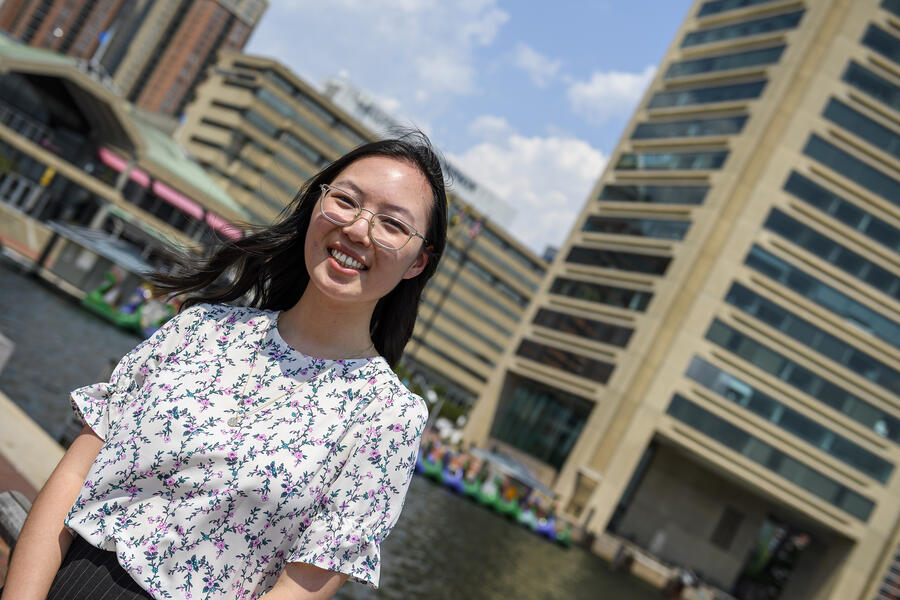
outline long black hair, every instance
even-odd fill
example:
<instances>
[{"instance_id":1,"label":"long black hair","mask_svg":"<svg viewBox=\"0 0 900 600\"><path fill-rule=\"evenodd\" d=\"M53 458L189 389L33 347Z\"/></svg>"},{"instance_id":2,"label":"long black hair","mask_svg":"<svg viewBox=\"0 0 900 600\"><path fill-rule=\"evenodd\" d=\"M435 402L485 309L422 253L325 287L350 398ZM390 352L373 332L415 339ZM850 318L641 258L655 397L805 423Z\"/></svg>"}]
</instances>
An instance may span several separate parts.
<instances>
[{"instance_id":1,"label":"long black hair","mask_svg":"<svg viewBox=\"0 0 900 600\"><path fill-rule=\"evenodd\" d=\"M304 292L309 280L304 253L305 238L322 184L329 184L351 163L369 156L385 156L405 161L418 168L430 185L433 197L428 228L426 235L428 260L420 275L402 281L376 304L370 324L370 334L376 349L392 366L398 361L413 331L421 295L428 280L434 275L446 244L447 201L441 164L427 137L420 132L410 132L395 138L363 144L332 162L303 185L275 224L251 233L237 240L224 241L196 265L175 273L158 273L149 277L158 293L166 295L187 295L181 308L204 302L225 303L241 299L243 303L262 309L285 310L294 306Z\"/></svg>"}]
</instances>

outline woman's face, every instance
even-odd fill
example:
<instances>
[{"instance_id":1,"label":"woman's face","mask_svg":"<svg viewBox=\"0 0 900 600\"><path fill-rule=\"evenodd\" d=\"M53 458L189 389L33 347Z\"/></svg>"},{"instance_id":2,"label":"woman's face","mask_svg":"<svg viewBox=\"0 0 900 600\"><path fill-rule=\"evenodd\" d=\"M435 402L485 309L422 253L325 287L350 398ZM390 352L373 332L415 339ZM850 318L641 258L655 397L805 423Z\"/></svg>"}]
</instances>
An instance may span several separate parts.
<instances>
[{"instance_id":1,"label":"woman's face","mask_svg":"<svg viewBox=\"0 0 900 600\"><path fill-rule=\"evenodd\" d=\"M403 279L417 276L424 268L428 260L421 237L413 237L399 250L390 250L374 244L369 237L369 223L373 213L382 213L394 216L409 224L424 236L428 228L432 193L426 177L413 164L390 157L370 156L355 161L338 174L330 184L354 197L364 210L355 222L344 226L336 225L323 216L320 209L321 196L315 205L305 240L305 261L314 290L333 302L358 304L372 310L380 298L386 295Z\"/></svg>"}]
</instances>

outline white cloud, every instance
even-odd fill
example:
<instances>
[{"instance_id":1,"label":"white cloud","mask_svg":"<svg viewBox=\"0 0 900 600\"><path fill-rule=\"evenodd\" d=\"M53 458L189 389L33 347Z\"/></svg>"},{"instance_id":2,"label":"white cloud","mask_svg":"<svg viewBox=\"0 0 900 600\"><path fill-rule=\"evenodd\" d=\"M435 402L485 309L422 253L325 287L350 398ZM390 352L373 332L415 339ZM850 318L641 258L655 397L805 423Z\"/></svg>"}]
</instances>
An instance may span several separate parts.
<instances>
[{"instance_id":1,"label":"white cloud","mask_svg":"<svg viewBox=\"0 0 900 600\"><path fill-rule=\"evenodd\" d=\"M528 137L514 132L501 118L484 116L475 120L469 130L484 132L488 138L460 154L449 154L448 158L515 208L517 216L508 227L512 234L536 252L541 253L547 245L559 246L568 234L592 187L600 175L608 158L585 141L570 136L558 135ZM501 131L497 126L506 124L505 135L498 135Z\"/></svg>"},{"instance_id":2,"label":"white cloud","mask_svg":"<svg viewBox=\"0 0 900 600\"><path fill-rule=\"evenodd\" d=\"M475 119L468 127L468 132L472 135L480 139L487 141L502 141L514 133L513 129L506 119L502 117L491 115L482 115Z\"/></svg>"},{"instance_id":3,"label":"white cloud","mask_svg":"<svg viewBox=\"0 0 900 600\"><path fill-rule=\"evenodd\" d=\"M518 43L513 58L513 63L528 74L534 84L542 88L547 86L558 73L562 64L561 60L552 60L541 54L529 46L523 43Z\"/></svg>"},{"instance_id":4,"label":"white cloud","mask_svg":"<svg viewBox=\"0 0 900 600\"><path fill-rule=\"evenodd\" d=\"M393 111L428 119L452 102L453 97L473 93L479 89L475 55L479 48L492 43L509 15L498 7L498 0L461 0L455 3L435 0L280 0L271 3L248 45L247 52L272 57L317 84L341 71L345 72L353 83L378 95L402 99L402 106L395 106Z\"/></svg>"},{"instance_id":5,"label":"white cloud","mask_svg":"<svg viewBox=\"0 0 900 600\"><path fill-rule=\"evenodd\" d=\"M594 72L588 81L574 81L566 92L573 111L596 123L602 123L611 118L630 115L655 75L656 66L647 66L641 73L618 72L620 71Z\"/></svg>"}]
</instances>

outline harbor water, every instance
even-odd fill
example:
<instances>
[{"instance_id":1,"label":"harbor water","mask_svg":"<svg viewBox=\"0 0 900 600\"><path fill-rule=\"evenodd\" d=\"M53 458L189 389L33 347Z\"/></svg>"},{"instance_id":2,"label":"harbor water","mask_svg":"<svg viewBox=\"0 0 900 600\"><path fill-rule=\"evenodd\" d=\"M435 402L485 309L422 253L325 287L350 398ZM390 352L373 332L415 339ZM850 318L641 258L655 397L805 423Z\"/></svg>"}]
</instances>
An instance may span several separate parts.
<instances>
[{"instance_id":1,"label":"harbor water","mask_svg":"<svg viewBox=\"0 0 900 600\"><path fill-rule=\"evenodd\" d=\"M336 597L342 600L395 599L425 598L434 600L465 598L489 600L569 599L642 600L660 597L657 592L624 574L611 572L603 560L579 548L564 549L418 476L413 479L401 518L382 548L381 588L376 590L357 584L346 584ZM77 303L25 275L17 265L0 256L0 331L15 343L15 350L0 378L0 388L53 437L60 435L71 416L67 393L72 389L95 382L106 375L119 358L141 340L84 311Z\"/></svg>"}]
</instances>

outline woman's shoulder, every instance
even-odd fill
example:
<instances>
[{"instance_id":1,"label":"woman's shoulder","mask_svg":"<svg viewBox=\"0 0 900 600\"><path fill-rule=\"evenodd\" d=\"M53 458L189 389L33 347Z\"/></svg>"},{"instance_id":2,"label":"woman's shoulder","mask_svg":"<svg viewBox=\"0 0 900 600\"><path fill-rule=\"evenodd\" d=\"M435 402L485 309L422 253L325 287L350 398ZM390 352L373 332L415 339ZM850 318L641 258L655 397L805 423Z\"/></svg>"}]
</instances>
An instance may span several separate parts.
<instances>
[{"instance_id":1,"label":"woman's shoulder","mask_svg":"<svg viewBox=\"0 0 900 600\"><path fill-rule=\"evenodd\" d=\"M384 359L380 358L375 366L376 371L374 376L377 381L377 386L380 396L389 400L388 408L399 415L421 419L422 421L427 420L428 410L424 399L410 390L399 378Z\"/></svg>"}]
</instances>

